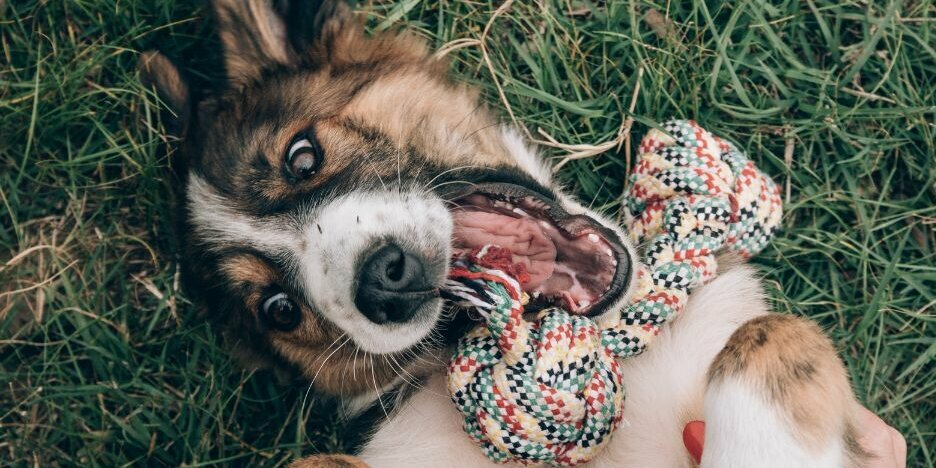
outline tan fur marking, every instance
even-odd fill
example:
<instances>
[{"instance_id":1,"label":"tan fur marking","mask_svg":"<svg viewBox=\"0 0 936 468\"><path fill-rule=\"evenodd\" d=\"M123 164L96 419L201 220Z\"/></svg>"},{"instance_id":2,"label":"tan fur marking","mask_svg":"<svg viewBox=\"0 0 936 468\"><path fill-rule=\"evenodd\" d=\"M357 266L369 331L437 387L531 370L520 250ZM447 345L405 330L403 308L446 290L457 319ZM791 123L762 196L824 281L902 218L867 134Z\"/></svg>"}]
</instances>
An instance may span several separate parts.
<instances>
[{"instance_id":1,"label":"tan fur marking","mask_svg":"<svg viewBox=\"0 0 936 468\"><path fill-rule=\"evenodd\" d=\"M515 162L501 142L498 123L490 114L487 108L478 101L477 91L453 85L431 74L412 69L402 69L395 73L381 77L362 92L342 111L341 115L372 126L388 137L400 148L412 148L432 161L445 164L489 166L502 164L514 166Z\"/></svg>"},{"instance_id":2,"label":"tan fur marking","mask_svg":"<svg viewBox=\"0 0 936 468\"><path fill-rule=\"evenodd\" d=\"M790 419L795 426L794 434L808 447L819 448L828 444L831 438L843 434L847 424L856 407L843 367L832 344L816 325L808 320L786 315L773 314L749 320L736 331L710 367L708 378L710 385L731 377L741 380L764 392Z\"/></svg>"},{"instance_id":3,"label":"tan fur marking","mask_svg":"<svg viewBox=\"0 0 936 468\"><path fill-rule=\"evenodd\" d=\"M275 281L276 277L275 272L263 261L251 255L236 255L225 259L222 264L222 268L227 277L235 284L252 284L256 283L261 284Z\"/></svg>"},{"instance_id":4,"label":"tan fur marking","mask_svg":"<svg viewBox=\"0 0 936 468\"><path fill-rule=\"evenodd\" d=\"M718 268L718 274L722 274L742 266L747 265L747 259L735 252L729 251L721 252L716 256L716 260Z\"/></svg>"}]
</instances>

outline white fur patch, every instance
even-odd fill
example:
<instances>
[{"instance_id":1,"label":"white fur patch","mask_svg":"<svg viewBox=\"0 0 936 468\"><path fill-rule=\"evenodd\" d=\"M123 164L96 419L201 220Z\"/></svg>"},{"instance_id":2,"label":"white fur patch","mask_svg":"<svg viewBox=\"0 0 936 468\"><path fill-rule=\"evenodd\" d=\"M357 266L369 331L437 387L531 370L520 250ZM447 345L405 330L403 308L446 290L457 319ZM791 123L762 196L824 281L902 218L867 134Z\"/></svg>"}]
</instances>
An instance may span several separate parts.
<instances>
[{"instance_id":1,"label":"white fur patch","mask_svg":"<svg viewBox=\"0 0 936 468\"><path fill-rule=\"evenodd\" d=\"M190 220L199 238L211 249L220 248L227 244L233 244L251 247L263 252L274 254L279 251L292 249L298 242L298 233L284 217L260 220L240 212L225 200L211 185L195 174L190 174L187 189L187 195L191 216Z\"/></svg>"},{"instance_id":2,"label":"white fur patch","mask_svg":"<svg viewBox=\"0 0 936 468\"><path fill-rule=\"evenodd\" d=\"M510 126L504 125L501 130L504 145L512 157L517 161L519 166L539 183L545 186L552 186L552 173L540 156L525 142L525 140L518 130Z\"/></svg>"},{"instance_id":3,"label":"white fur patch","mask_svg":"<svg viewBox=\"0 0 936 468\"><path fill-rule=\"evenodd\" d=\"M428 379L419 392L403 403L379 429L358 455L371 466L384 468L453 467L463 467L467 468L505 466L493 463L484 456L480 448L473 444L462 428L462 417L447 395L445 374L441 372Z\"/></svg>"},{"instance_id":4,"label":"white fur patch","mask_svg":"<svg viewBox=\"0 0 936 468\"><path fill-rule=\"evenodd\" d=\"M768 403L763 393L755 390L745 383L734 379L729 379L718 383L707 390L705 401L706 425L702 467L737 468L755 467L772 468L802 467L823 468L843 467L845 462L843 445L838 440L820 453L812 453L797 442L791 430L792 426L776 407Z\"/></svg>"},{"instance_id":5,"label":"white fur patch","mask_svg":"<svg viewBox=\"0 0 936 468\"><path fill-rule=\"evenodd\" d=\"M440 259L442 268L436 268L436 284L441 284L446 274L452 233L451 217L440 200L426 198L419 195L387 191L368 193L355 192L338 198L319 209L313 217L314 221L305 225L302 234L306 248L300 255L299 268L307 300L329 320L347 332L361 349L374 353L390 353L404 350L425 337L435 325L441 309L441 299L428 302L418 316L406 323L377 325L360 313L353 302L357 264L360 256L374 249L380 242L394 242L406 250L420 254L427 259Z\"/></svg>"}]
</instances>

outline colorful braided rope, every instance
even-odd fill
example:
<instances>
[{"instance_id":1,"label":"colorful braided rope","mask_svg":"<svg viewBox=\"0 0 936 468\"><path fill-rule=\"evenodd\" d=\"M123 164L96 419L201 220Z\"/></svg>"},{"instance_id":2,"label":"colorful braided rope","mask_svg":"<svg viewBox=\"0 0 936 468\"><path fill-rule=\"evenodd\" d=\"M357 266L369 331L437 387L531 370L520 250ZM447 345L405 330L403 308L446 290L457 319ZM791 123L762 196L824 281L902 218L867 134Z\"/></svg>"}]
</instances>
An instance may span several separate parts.
<instances>
[{"instance_id":1,"label":"colorful braided rope","mask_svg":"<svg viewBox=\"0 0 936 468\"><path fill-rule=\"evenodd\" d=\"M523 291L509 264L510 252L491 245L453 262L447 293L461 304L477 311L486 321L461 339L449 368L449 392L464 417L464 429L492 461L573 465L588 461L602 449L623 417L624 390L617 360L641 353L659 332L662 325L681 313L691 290L711 279L716 272L715 254L724 247L749 258L764 247L779 224L782 210L778 187L733 145L707 132L692 121L674 120L663 125L663 131L652 129L640 143L640 158L630 178L627 225L635 243L646 242L643 264L637 270L637 287L630 304L620 315L605 314L600 323L554 308L540 311L532 322L523 318Z\"/></svg>"}]
</instances>

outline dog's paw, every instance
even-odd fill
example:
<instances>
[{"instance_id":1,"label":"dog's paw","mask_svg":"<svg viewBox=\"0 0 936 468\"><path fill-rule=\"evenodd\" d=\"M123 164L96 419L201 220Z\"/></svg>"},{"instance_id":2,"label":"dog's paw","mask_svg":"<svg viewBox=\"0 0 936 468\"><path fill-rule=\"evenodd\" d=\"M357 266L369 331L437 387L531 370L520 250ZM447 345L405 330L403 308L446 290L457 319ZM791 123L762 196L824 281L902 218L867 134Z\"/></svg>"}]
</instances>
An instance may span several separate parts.
<instances>
[{"instance_id":1,"label":"dog's paw","mask_svg":"<svg viewBox=\"0 0 936 468\"><path fill-rule=\"evenodd\" d=\"M366 463L356 457L348 455L333 454L327 455L315 455L302 458L295 461L289 464L289 468L370 468Z\"/></svg>"},{"instance_id":2,"label":"dog's paw","mask_svg":"<svg viewBox=\"0 0 936 468\"><path fill-rule=\"evenodd\" d=\"M853 396L844 367L832 343L814 323L798 317L772 314L750 320L737 329L710 368L705 400L705 449L702 456L702 467L783 467L796 466L825 467L863 466L866 455L855 442L856 416L860 406Z\"/></svg>"}]
</instances>

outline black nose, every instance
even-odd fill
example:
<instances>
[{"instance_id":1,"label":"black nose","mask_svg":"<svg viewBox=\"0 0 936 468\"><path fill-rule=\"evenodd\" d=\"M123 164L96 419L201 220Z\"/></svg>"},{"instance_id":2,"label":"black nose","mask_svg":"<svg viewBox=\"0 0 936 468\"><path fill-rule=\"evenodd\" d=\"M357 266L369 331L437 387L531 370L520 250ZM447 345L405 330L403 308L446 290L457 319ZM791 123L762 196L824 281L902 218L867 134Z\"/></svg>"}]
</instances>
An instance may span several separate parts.
<instances>
[{"instance_id":1,"label":"black nose","mask_svg":"<svg viewBox=\"0 0 936 468\"><path fill-rule=\"evenodd\" d=\"M374 323L383 324L388 322L401 323L411 319L425 302L439 295L438 288L432 287L427 277L423 261L417 256L405 251L395 244L388 244L378 249L363 262L358 274L358 285L355 298L355 304L362 313Z\"/></svg>"}]
</instances>

